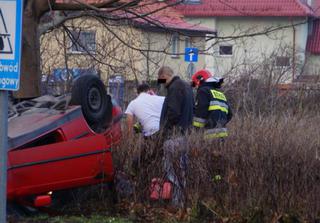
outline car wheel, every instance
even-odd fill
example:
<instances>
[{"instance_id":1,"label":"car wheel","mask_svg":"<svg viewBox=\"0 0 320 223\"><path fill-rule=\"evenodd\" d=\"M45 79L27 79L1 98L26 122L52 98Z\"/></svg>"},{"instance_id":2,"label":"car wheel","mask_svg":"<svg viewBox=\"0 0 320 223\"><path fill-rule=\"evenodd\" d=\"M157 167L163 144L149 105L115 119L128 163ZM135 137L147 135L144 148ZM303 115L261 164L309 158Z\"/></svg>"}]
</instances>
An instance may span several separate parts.
<instances>
[{"instance_id":1,"label":"car wheel","mask_svg":"<svg viewBox=\"0 0 320 223\"><path fill-rule=\"evenodd\" d=\"M84 75L75 80L72 89L71 104L76 105L81 105L83 114L86 120L90 126L93 130L98 131L107 126L110 122L112 118L112 106L111 97L107 93L104 85L98 77L94 75Z\"/></svg>"}]
</instances>

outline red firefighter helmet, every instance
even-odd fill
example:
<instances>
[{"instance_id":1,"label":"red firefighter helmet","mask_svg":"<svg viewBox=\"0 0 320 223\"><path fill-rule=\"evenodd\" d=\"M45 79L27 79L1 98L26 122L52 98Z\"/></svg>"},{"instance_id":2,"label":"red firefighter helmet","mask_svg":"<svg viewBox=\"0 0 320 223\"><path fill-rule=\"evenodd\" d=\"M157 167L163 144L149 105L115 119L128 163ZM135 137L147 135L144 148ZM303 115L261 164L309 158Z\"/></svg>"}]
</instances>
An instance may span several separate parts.
<instances>
[{"instance_id":1,"label":"red firefighter helmet","mask_svg":"<svg viewBox=\"0 0 320 223\"><path fill-rule=\"evenodd\" d=\"M192 86L197 87L199 87L201 83L205 81L211 77L212 77L212 74L207 70L203 69L196 72L196 73L192 75Z\"/></svg>"}]
</instances>

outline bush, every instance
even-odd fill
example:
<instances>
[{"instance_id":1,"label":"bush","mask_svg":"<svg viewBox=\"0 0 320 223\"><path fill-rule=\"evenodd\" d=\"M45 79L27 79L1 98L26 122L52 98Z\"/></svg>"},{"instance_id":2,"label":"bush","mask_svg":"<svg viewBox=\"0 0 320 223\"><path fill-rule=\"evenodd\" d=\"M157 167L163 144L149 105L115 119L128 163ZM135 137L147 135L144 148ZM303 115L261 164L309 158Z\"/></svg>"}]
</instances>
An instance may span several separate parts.
<instances>
[{"instance_id":1,"label":"bush","mask_svg":"<svg viewBox=\"0 0 320 223\"><path fill-rule=\"evenodd\" d=\"M190 148L188 154L187 185L185 189L188 199L188 206L192 208L191 214L195 216L200 213L199 204L205 204L209 210L213 210L215 217L231 219L230 223L235 222L234 218L240 218L245 222L269 222L273 219L297 216L296 219L305 219L312 222L320 216L320 160L319 156L320 144L320 132L319 125L320 119L318 99L320 95L318 91L295 90L282 92L275 88L263 88L257 85L244 89L238 86L227 92L235 112L235 116L228 126L231 134L224 142L218 141L203 141L201 135L195 132L191 133L188 138ZM120 147L114 150L116 165L121 171L127 173L134 183L134 194L129 198L137 202L150 203L148 198L151 179L155 177L165 177L162 168L162 142L154 140L146 143L140 135L124 141ZM147 155L147 159L139 163L135 160L143 150ZM238 92L245 92L246 97ZM136 165L135 170L131 167Z\"/></svg>"},{"instance_id":2,"label":"bush","mask_svg":"<svg viewBox=\"0 0 320 223\"><path fill-rule=\"evenodd\" d=\"M266 115L279 115L296 114L303 115L304 113L319 112L320 106L319 100L320 94L320 84L316 83L312 85L290 84L267 84L261 79L255 79L248 77L244 77L236 81L225 86L224 89L235 113L243 115L243 114Z\"/></svg>"}]
</instances>

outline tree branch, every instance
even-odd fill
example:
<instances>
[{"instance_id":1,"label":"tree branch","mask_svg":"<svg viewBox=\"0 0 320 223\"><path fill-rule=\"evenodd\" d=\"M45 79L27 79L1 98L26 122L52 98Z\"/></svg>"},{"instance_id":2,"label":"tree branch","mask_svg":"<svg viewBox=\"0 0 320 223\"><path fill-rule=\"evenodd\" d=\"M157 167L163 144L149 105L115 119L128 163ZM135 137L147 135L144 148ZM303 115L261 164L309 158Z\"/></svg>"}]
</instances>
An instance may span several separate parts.
<instances>
[{"instance_id":1,"label":"tree branch","mask_svg":"<svg viewBox=\"0 0 320 223\"><path fill-rule=\"evenodd\" d=\"M40 24L38 29L39 35L41 35L55 28L57 28L63 24L68 20L74 19L82 17L86 15L87 14L80 11L79 12L65 15L66 14L59 13L55 13L54 17L52 17L52 21L46 23L42 23Z\"/></svg>"},{"instance_id":2,"label":"tree branch","mask_svg":"<svg viewBox=\"0 0 320 223\"><path fill-rule=\"evenodd\" d=\"M106 8L111 7L116 3L120 2L120 0L106 0L100 3L93 3L89 4L85 3L82 1L77 0L75 1L79 3L78 4L72 3L56 3L52 6L53 10L66 10L70 11L77 10L82 10L91 9L96 11L96 10L100 11L100 8Z\"/></svg>"}]
</instances>

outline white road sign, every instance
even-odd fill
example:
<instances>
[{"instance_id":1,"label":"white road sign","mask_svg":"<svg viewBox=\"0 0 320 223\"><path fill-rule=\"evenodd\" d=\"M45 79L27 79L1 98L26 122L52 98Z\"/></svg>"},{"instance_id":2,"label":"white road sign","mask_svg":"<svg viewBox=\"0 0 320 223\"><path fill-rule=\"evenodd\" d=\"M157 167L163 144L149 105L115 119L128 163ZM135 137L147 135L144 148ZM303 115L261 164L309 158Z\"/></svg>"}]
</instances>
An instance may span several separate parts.
<instances>
[{"instance_id":1,"label":"white road sign","mask_svg":"<svg viewBox=\"0 0 320 223\"><path fill-rule=\"evenodd\" d=\"M0 0L0 90L18 90L19 86L20 72L21 42L22 34L22 13L23 11L22 0Z\"/></svg>"}]
</instances>

